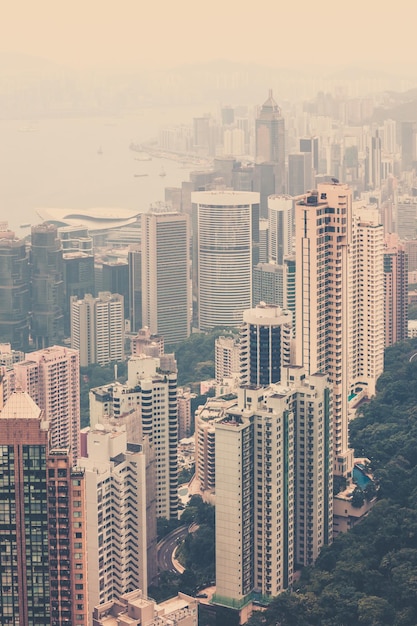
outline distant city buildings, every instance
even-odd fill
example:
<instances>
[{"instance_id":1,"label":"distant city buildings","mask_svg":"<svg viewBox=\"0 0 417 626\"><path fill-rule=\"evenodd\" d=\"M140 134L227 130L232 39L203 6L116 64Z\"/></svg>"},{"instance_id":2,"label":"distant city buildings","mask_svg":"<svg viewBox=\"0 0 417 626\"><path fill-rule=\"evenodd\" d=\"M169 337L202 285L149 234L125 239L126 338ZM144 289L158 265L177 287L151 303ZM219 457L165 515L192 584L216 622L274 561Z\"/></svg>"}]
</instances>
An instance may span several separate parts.
<instances>
[{"instance_id":1,"label":"distant city buildings","mask_svg":"<svg viewBox=\"0 0 417 626\"><path fill-rule=\"evenodd\" d=\"M79 299L75 296L71 298L71 347L79 351L80 357L80 365L84 367L94 364L105 365L113 361L120 361L124 359L124 341L125 337L124 328L124 299L122 295L108 292L100 292L97 298L87 293L83 299Z\"/></svg>"},{"instance_id":2,"label":"distant city buildings","mask_svg":"<svg viewBox=\"0 0 417 626\"><path fill-rule=\"evenodd\" d=\"M142 271L142 324L149 327L152 333L162 335L166 344L172 344L186 339L190 333L191 310L190 253L190 239L188 215L176 213L164 207L153 209L149 212L142 215L142 259L141 263Z\"/></svg>"},{"instance_id":3,"label":"distant city buildings","mask_svg":"<svg viewBox=\"0 0 417 626\"><path fill-rule=\"evenodd\" d=\"M253 192L211 191L192 193L194 219L195 273L195 291L198 309L198 327L205 332L216 327L236 327L241 323L243 311L251 306L252 300L251 276L252 272L252 224L253 212L259 210L259 194Z\"/></svg>"}]
</instances>

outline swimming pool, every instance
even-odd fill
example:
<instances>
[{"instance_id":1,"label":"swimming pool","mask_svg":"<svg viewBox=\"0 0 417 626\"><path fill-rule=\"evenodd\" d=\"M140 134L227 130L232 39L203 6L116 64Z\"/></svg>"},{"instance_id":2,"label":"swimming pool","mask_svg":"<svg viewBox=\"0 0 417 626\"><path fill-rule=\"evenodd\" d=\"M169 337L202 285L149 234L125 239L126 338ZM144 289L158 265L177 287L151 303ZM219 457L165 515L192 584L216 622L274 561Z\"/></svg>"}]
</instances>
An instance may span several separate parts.
<instances>
[{"instance_id":1,"label":"swimming pool","mask_svg":"<svg viewBox=\"0 0 417 626\"><path fill-rule=\"evenodd\" d=\"M353 481L360 489L364 490L368 484L372 482L372 480L358 467L356 465L353 469Z\"/></svg>"}]
</instances>

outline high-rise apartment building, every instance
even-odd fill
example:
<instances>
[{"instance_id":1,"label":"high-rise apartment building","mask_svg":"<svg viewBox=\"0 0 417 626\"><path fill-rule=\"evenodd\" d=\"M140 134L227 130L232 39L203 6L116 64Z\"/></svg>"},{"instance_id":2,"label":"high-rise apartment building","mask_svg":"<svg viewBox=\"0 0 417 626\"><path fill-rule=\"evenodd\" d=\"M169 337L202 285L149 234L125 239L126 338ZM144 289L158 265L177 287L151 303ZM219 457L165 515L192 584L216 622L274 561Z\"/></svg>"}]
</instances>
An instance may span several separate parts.
<instances>
[{"instance_id":1,"label":"high-rise apartment building","mask_svg":"<svg viewBox=\"0 0 417 626\"><path fill-rule=\"evenodd\" d=\"M176 518L178 511L178 480L177 457L178 435L177 374L175 361L167 355L155 358L142 355L128 360L128 378L126 384L115 383L91 390L90 395L90 420L92 428L99 423L106 424L112 419L112 423L123 422L130 416L134 417L133 422L139 425L140 436L147 438L155 454L156 480L155 492L157 517Z\"/></svg>"},{"instance_id":2,"label":"high-rise apartment building","mask_svg":"<svg viewBox=\"0 0 417 626\"><path fill-rule=\"evenodd\" d=\"M232 378L238 374L240 370L240 344L239 339L235 336L221 336L215 339L215 378L217 383L221 383L226 378Z\"/></svg>"},{"instance_id":3,"label":"high-rise apartment building","mask_svg":"<svg viewBox=\"0 0 417 626\"><path fill-rule=\"evenodd\" d=\"M172 344L186 339L190 333L191 310L190 253L190 244L189 221L187 215L173 212L169 208L153 208L150 212L142 214L142 325L149 327L152 333L162 335L167 344Z\"/></svg>"},{"instance_id":4,"label":"high-rise apartment building","mask_svg":"<svg viewBox=\"0 0 417 626\"><path fill-rule=\"evenodd\" d=\"M122 295L108 292L100 292L97 298L87 293L83 299L79 299L75 296L71 298L71 347L80 352L80 363L82 367L95 363L105 365L113 361L120 361L124 359L124 299Z\"/></svg>"},{"instance_id":5,"label":"high-rise apartment building","mask_svg":"<svg viewBox=\"0 0 417 626\"><path fill-rule=\"evenodd\" d=\"M29 346L29 323L30 301L29 260L25 240L16 238L14 231L8 230L7 223L1 222L0 227L0 342L10 343L14 349L26 351Z\"/></svg>"},{"instance_id":6,"label":"high-rise apartment building","mask_svg":"<svg viewBox=\"0 0 417 626\"><path fill-rule=\"evenodd\" d=\"M63 313L64 303L63 265L63 254L60 241L57 235L57 227L52 224L45 223L32 227L30 256L31 276L31 335L33 342L37 349L46 348L57 343L62 343L64 336L64 317Z\"/></svg>"},{"instance_id":7,"label":"high-rise apartment building","mask_svg":"<svg viewBox=\"0 0 417 626\"><path fill-rule=\"evenodd\" d=\"M349 256L350 260L349 276L350 284L350 303L349 340L350 344L349 369L349 398L353 398L356 394L363 392L369 397L374 396L376 389L376 381L383 371L384 357L384 272L383 268L384 250L384 229L379 220L379 214L377 208L370 208L356 205L353 209L352 232L352 239Z\"/></svg>"},{"instance_id":8,"label":"high-rise apartment building","mask_svg":"<svg viewBox=\"0 0 417 626\"><path fill-rule=\"evenodd\" d=\"M227 410L225 416L215 423L216 559L216 591L214 603L239 609L252 599L275 596L292 584L294 564L311 565L317 557L322 546L332 542L332 444L331 391L325 375L318 374L307 377L303 368L288 368L284 383L267 388L243 387L239 388L237 404Z\"/></svg>"},{"instance_id":9,"label":"high-rise apartment building","mask_svg":"<svg viewBox=\"0 0 417 626\"><path fill-rule=\"evenodd\" d=\"M241 323L244 310L251 307L252 301L252 217L254 211L259 212L259 194L253 192L212 191L192 193L194 218L193 235L193 244L195 251L193 256L194 270L196 280L195 291L198 302L198 325L201 330L207 331L217 327L236 327Z\"/></svg>"},{"instance_id":10,"label":"high-rise apartment building","mask_svg":"<svg viewBox=\"0 0 417 626\"><path fill-rule=\"evenodd\" d=\"M26 354L26 360L15 364L16 381L45 413L45 417L50 423L51 448L58 449L70 449L74 464L78 456L79 444L80 414L80 367L78 351L60 346L52 346L52 347Z\"/></svg>"},{"instance_id":11,"label":"high-rise apartment building","mask_svg":"<svg viewBox=\"0 0 417 626\"><path fill-rule=\"evenodd\" d=\"M268 198L268 245L269 261L282 266L285 257L291 255L293 248L294 223L293 216L293 199L289 196L285 196L273 195Z\"/></svg>"},{"instance_id":12,"label":"high-rise apartment building","mask_svg":"<svg viewBox=\"0 0 417 626\"><path fill-rule=\"evenodd\" d=\"M268 98L261 107L260 111L255 123L256 143L256 163L271 162L277 164L276 172L275 193L284 193L285 189L285 122L281 110L273 97L272 90L270 90Z\"/></svg>"},{"instance_id":13,"label":"high-rise apartment building","mask_svg":"<svg viewBox=\"0 0 417 626\"><path fill-rule=\"evenodd\" d=\"M349 348L349 248L352 242L352 191L347 185L336 183L318 184L318 190L296 204L296 363L304 366L308 373L321 372L327 374L333 390L334 446L334 471L338 474L350 475L353 465L353 451L348 448Z\"/></svg>"},{"instance_id":14,"label":"high-rise apartment building","mask_svg":"<svg viewBox=\"0 0 417 626\"><path fill-rule=\"evenodd\" d=\"M396 234L387 234L385 238L384 263L384 285L385 307L385 346L389 346L399 341L403 341L407 338L408 304L408 258L404 246L400 241Z\"/></svg>"},{"instance_id":15,"label":"high-rise apartment building","mask_svg":"<svg viewBox=\"0 0 417 626\"><path fill-rule=\"evenodd\" d=\"M90 608L116 598L139 587L147 591L146 485L146 460L142 445L127 442L125 428L106 428L100 424L87 433L87 450L88 458L80 458L77 465L83 470L86 494L86 505L85 518L88 534L87 556L89 565L87 590L88 602Z\"/></svg>"},{"instance_id":16,"label":"high-rise apartment building","mask_svg":"<svg viewBox=\"0 0 417 626\"><path fill-rule=\"evenodd\" d=\"M292 315L289 311L283 311L279 306L260 303L255 308L245 311L243 315L243 323L240 330L240 363L241 385L267 386L281 381L282 367L290 365L291 361Z\"/></svg>"}]
</instances>

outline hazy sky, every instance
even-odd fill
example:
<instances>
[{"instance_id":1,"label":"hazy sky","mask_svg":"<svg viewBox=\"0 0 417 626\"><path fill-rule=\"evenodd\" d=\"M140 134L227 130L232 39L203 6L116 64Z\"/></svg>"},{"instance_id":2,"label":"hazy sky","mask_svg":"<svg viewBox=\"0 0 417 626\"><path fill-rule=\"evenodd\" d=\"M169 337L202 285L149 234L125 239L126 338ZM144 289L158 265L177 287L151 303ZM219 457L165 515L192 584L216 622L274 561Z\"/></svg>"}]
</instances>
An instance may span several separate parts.
<instances>
[{"instance_id":1,"label":"hazy sky","mask_svg":"<svg viewBox=\"0 0 417 626\"><path fill-rule=\"evenodd\" d=\"M265 0L257 2L245 0L69 0L5 0L2 7L0 25L0 52L19 52L43 57L75 67L97 65L155 65L168 67L177 63L225 59L285 66L303 63L329 65L382 61L396 62L407 61L415 63L415 27L417 16L417 2L413 0L397 0L391 3L373 0L351 0L344 2L325 0Z\"/></svg>"}]
</instances>

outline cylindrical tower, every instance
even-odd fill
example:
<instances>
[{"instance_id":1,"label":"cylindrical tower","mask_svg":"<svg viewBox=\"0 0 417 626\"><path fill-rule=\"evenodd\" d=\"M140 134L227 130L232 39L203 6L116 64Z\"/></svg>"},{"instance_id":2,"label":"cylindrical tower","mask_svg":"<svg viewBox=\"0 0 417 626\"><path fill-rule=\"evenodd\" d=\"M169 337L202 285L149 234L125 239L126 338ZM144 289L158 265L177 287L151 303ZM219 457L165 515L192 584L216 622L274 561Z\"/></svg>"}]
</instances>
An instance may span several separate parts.
<instances>
[{"instance_id":1,"label":"cylindrical tower","mask_svg":"<svg viewBox=\"0 0 417 626\"><path fill-rule=\"evenodd\" d=\"M237 327L242 321L243 311L251 306L252 294L251 278L252 268L252 214L259 211L259 194L254 192L219 191L193 192L192 197L195 230L193 234L196 253L194 257L197 263L196 277L197 281L198 315L198 325L201 330L208 331L217 326L224 327Z\"/></svg>"},{"instance_id":2,"label":"cylindrical tower","mask_svg":"<svg viewBox=\"0 0 417 626\"><path fill-rule=\"evenodd\" d=\"M241 372L241 385L267 386L281 381L281 367L290 365L291 359L292 313L274 305L267 305L262 302L256 308L245 311L243 315L243 323L241 329L241 352L240 356Z\"/></svg>"}]
</instances>

